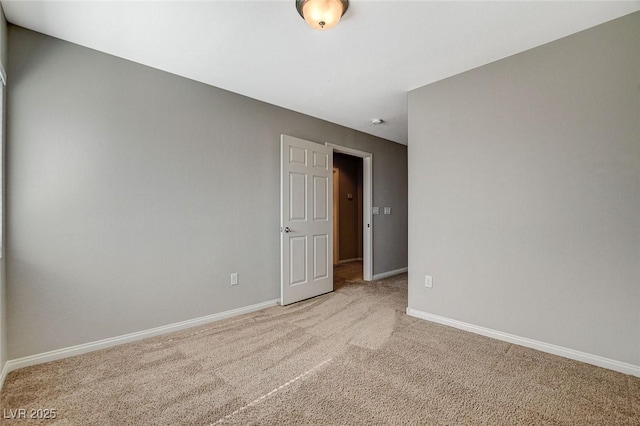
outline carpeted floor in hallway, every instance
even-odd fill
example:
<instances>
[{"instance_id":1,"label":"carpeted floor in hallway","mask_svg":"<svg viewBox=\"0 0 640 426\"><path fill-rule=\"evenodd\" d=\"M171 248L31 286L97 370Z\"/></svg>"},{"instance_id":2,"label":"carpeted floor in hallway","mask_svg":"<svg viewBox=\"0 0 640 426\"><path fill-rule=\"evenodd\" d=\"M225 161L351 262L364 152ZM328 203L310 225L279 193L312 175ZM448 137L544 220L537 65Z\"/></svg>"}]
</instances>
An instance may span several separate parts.
<instances>
[{"instance_id":1,"label":"carpeted floor in hallway","mask_svg":"<svg viewBox=\"0 0 640 426\"><path fill-rule=\"evenodd\" d=\"M41 424L102 425L201 425L222 424L309 425L398 424L470 425L485 424L510 425L640 425L640 379L406 316L407 276L402 275L371 283L345 281L332 293L285 307L276 307L191 329L12 372L7 378L0 400L3 409L56 409L57 418ZM5 418L2 424L22 424Z\"/></svg>"},{"instance_id":2,"label":"carpeted floor in hallway","mask_svg":"<svg viewBox=\"0 0 640 426\"><path fill-rule=\"evenodd\" d=\"M334 291L340 290L343 286L361 282L363 278L363 261L353 261L345 263L334 265Z\"/></svg>"}]
</instances>

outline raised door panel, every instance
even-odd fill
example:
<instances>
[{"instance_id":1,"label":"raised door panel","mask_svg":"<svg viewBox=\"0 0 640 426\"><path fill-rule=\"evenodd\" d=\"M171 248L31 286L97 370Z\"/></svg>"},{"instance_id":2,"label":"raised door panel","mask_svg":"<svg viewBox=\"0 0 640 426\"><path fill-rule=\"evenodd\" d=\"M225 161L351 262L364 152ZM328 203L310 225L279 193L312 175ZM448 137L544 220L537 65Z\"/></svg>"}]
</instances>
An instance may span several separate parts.
<instances>
[{"instance_id":1,"label":"raised door panel","mask_svg":"<svg viewBox=\"0 0 640 426\"><path fill-rule=\"evenodd\" d=\"M307 221L307 175L302 173L297 173L289 172L289 221Z\"/></svg>"},{"instance_id":2,"label":"raised door panel","mask_svg":"<svg viewBox=\"0 0 640 426\"><path fill-rule=\"evenodd\" d=\"M325 170L329 170L329 155L325 153L322 153L315 151L313 153L313 168Z\"/></svg>"},{"instance_id":3,"label":"raised door panel","mask_svg":"<svg viewBox=\"0 0 640 426\"><path fill-rule=\"evenodd\" d=\"M307 282L307 236L294 237L289 238L289 244L290 248L289 253L289 285L292 286L303 284Z\"/></svg>"},{"instance_id":4,"label":"raised door panel","mask_svg":"<svg viewBox=\"0 0 640 426\"><path fill-rule=\"evenodd\" d=\"M306 166L307 164L307 151L306 149L294 146L289 146L289 164L296 164Z\"/></svg>"},{"instance_id":5,"label":"raised door panel","mask_svg":"<svg viewBox=\"0 0 640 426\"><path fill-rule=\"evenodd\" d=\"M313 176L313 221L327 221L330 219L329 214L329 178L322 176Z\"/></svg>"},{"instance_id":6,"label":"raised door panel","mask_svg":"<svg viewBox=\"0 0 640 426\"><path fill-rule=\"evenodd\" d=\"M313 279L315 280L329 278L329 236L325 234L323 235L314 235L313 240Z\"/></svg>"}]
</instances>

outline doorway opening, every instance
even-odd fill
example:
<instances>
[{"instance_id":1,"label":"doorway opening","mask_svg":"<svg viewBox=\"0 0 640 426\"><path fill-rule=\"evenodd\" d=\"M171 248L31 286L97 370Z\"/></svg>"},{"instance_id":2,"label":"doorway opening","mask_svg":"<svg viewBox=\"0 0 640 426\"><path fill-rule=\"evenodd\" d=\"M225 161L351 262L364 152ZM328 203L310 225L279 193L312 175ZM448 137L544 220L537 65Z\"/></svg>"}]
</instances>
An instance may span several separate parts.
<instances>
[{"instance_id":1,"label":"doorway opening","mask_svg":"<svg viewBox=\"0 0 640 426\"><path fill-rule=\"evenodd\" d=\"M334 290L350 281L363 280L362 258L363 260L362 215L363 202L362 191L362 158L340 153L334 151L333 158L333 212Z\"/></svg>"},{"instance_id":2,"label":"doorway opening","mask_svg":"<svg viewBox=\"0 0 640 426\"><path fill-rule=\"evenodd\" d=\"M371 213L372 195L371 174L372 154L365 152L327 143L326 145L333 148L333 212L334 290L343 285L348 281L362 280L371 281L372 277L372 240Z\"/></svg>"}]
</instances>

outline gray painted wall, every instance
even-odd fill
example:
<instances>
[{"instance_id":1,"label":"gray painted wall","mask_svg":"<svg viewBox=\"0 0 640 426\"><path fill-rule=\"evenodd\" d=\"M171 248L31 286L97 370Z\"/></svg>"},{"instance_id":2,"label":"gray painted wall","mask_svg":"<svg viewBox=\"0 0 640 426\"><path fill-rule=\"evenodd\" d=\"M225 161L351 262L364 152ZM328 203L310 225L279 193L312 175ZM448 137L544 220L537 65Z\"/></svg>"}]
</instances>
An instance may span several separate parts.
<instances>
[{"instance_id":1,"label":"gray painted wall","mask_svg":"<svg viewBox=\"0 0 640 426\"><path fill-rule=\"evenodd\" d=\"M640 143L640 13L636 13L549 44L415 90L409 93L409 278L409 307L414 309L640 366ZM424 288L424 274L434 275L433 289Z\"/></svg>"},{"instance_id":2,"label":"gray painted wall","mask_svg":"<svg viewBox=\"0 0 640 426\"><path fill-rule=\"evenodd\" d=\"M374 202L396 206L394 215L374 224L374 274L407 265L407 168L406 147L362 133L16 27L9 26L8 207L8 340L11 359L155 327L279 298L279 146L281 133L318 142L329 142L373 153ZM239 272L239 286L229 287L229 273Z\"/></svg>"}]
</instances>

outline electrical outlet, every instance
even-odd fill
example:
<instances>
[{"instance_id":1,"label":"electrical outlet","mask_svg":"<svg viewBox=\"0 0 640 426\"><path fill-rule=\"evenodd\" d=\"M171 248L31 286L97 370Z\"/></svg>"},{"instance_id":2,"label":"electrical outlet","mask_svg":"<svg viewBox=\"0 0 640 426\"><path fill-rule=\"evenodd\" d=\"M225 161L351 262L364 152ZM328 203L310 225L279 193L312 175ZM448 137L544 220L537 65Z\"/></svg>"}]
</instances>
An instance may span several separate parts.
<instances>
[{"instance_id":1,"label":"electrical outlet","mask_svg":"<svg viewBox=\"0 0 640 426\"><path fill-rule=\"evenodd\" d=\"M230 279L230 284L233 286L238 284L238 273L232 273Z\"/></svg>"},{"instance_id":2,"label":"electrical outlet","mask_svg":"<svg viewBox=\"0 0 640 426\"><path fill-rule=\"evenodd\" d=\"M425 287L430 288L432 288L433 284L433 277L428 275L426 275L425 278Z\"/></svg>"}]
</instances>

